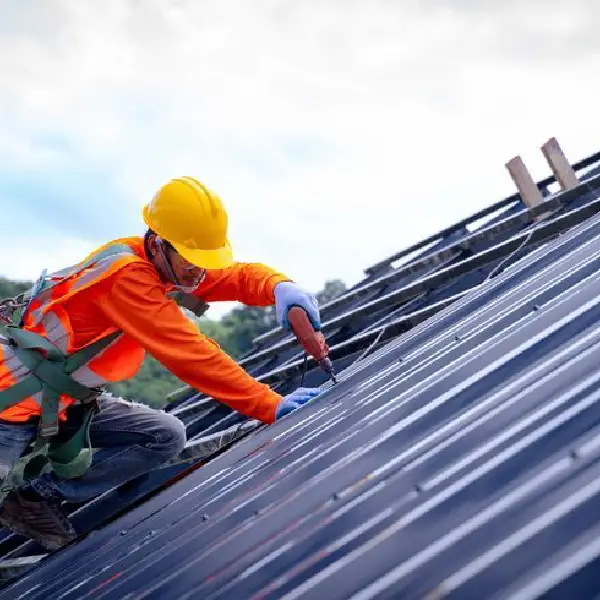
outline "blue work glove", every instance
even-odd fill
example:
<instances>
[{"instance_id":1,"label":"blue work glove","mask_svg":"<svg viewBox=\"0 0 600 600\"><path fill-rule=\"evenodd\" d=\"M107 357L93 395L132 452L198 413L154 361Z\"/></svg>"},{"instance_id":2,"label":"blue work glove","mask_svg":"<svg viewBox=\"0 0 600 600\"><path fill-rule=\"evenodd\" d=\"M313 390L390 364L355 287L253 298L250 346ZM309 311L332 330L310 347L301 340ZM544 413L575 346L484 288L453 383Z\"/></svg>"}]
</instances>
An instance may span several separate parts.
<instances>
[{"instance_id":1,"label":"blue work glove","mask_svg":"<svg viewBox=\"0 0 600 600\"><path fill-rule=\"evenodd\" d=\"M299 306L306 311L313 327L316 331L320 330L321 326L318 302L314 295L292 282L281 282L276 285L274 289L276 313L276 317L281 327L289 331L291 330L287 317L288 311L294 306Z\"/></svg>"},{"instance_id":2,"label":"blue work glove","mask_svg":"<svg viewBox=\"0 0 600 600\"><path fill-rule=\"evenodd\" d=\"M290 394L284 397L282 401L279 404L276 411L276 420L293 411L305 404L310 400L321 393L321 388L304 388L300 387Z\"/></svg>"}]
</instances>

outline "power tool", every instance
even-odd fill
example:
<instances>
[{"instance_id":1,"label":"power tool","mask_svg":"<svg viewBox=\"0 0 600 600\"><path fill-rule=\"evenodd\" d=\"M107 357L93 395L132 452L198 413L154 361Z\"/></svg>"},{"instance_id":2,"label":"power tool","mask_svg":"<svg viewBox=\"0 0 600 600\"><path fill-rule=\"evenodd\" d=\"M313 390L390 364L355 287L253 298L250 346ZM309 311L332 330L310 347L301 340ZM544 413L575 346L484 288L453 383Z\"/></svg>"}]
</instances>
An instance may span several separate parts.
<instances>
[{"instance_id":1,"label":"power tool","mask_svg":"<svg viewBox=\"0 0 600 600\"><path fill-rule=\"evenodd\" d=\"M335 371L332 362L329 357L329 349L324 336L321 331L315 331L305 310L298 306L293 306L288 312L288 321L293 332L297 339L308 355L313 357L321 369L327 373L335 386L337 382Z\"/></svg>"}]
</instances>

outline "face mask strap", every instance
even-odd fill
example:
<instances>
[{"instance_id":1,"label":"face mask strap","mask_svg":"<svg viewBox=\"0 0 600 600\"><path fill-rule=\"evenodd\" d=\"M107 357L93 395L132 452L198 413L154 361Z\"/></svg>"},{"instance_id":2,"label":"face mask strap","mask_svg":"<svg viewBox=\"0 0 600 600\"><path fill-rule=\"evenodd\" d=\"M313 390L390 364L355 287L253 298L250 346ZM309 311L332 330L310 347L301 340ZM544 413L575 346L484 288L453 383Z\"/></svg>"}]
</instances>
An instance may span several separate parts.
<instances>
[{"instance_id":1,"label":"face mask strap","mask_svg":"<svg viewBox=\"0 0 600 600\"><path fill-rule=\"evenodd\" d=\"M172 268L171 264L167 255L165 244L163 240L157 234L155 243L157 251L160 257L160 260L168 278L174 285L179 285L179 282Z\"/></svg>"},{"instance_id":2,"label":"face mask strap","mask_svg":"<svg viewBox=\"0 0 600 600\"><path fill-rule=\"evenodd\" d=\"M174 272L169 259L165 243L160 236L156 235L156 246L163 266L167 276L176 288L184 293L193 293L204 279L206 273L204 269L201 275L194 286L185 286L180 283Z\"/></svg>"}]
</instances>

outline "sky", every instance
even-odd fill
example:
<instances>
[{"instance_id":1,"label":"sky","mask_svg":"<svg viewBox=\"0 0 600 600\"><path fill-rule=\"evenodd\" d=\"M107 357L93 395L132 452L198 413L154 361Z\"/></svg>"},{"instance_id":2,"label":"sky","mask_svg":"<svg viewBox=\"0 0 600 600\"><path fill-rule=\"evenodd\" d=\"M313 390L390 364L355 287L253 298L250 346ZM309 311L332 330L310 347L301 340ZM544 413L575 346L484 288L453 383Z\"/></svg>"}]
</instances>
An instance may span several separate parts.
<instances>
[{"instance_id":1,"label":"sky","mask_svg":"<svg viewBox=\"0 0 600 600\"><path fill-rule=\"evenodd\" d=\"M355 284L368 266L516 191L504 163L520 153L536 180L550 174L539 147L554 135L572 163L600 149L598 98L600 91L600 1L589 0L193 0L0 0L0 205L3 229L0 275L22 280L78 261L94 247L116 237L143 234L142 207L169 178L191 174L221 196L229 212L230 236L237 261L259 261L282 271L309 290L317 292L329 278ZM208 314L218 315L232 307L226 304Z\"/></svg>"}]
</instances>

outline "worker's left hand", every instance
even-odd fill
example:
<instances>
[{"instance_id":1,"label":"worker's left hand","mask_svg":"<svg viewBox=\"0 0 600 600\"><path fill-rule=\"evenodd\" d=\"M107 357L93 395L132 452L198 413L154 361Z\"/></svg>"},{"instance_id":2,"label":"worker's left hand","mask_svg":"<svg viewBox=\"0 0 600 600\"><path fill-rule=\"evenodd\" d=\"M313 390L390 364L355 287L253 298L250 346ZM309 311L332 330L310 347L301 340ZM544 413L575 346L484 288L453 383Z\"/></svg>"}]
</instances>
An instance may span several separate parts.
<instances>
[{"instance_id":1,"label":"worker's left hand","mask_svg":"<svg viewBox=\"0 0 600 600\"><path fill-rule=\"evenodd\" d=\"M276 419L278 419L303 405L321 393L321 388L305 388L301 387L284 397L278 406L276 412Z\"/></svg>"},{"instance_id":2,"label":"worker's left hand","mask_svg":"<svg viewBox=\"0 0 600 600\"><path fill-rule=\"evenodd\" d=\"M286 281L277 284L274 289L276 313L277 319L281 327L287 330L291 330L287 317L288 311L294 306L299 306L306 311L313 327L316 331L320 330L321 326L318 302L314 295L292 282Z\"/></svg>"}]
</instances>

